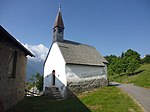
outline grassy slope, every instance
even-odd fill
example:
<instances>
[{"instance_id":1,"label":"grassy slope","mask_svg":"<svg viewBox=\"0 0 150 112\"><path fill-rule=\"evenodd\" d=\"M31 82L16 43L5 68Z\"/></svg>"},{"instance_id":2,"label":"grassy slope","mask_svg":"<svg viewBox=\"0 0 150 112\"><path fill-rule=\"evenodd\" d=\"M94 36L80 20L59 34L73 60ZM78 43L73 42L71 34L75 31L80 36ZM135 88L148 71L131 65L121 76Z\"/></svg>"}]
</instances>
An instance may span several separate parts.
<instances>
[{"instance_id":1,"label":"grassy slope","mask_svg":"<svg viewBox=\"0 0 150 112\"><path fill-rule=\"evenodd\" d=\"M128 95L116 87L106 87L101 89L100 89L97 91L87 94L80 95L79 97L83 103L87 105L87 107L93 111L91 112L131 112L129 111L136 112L141 112L140 108L137 105Z\"/></svg>"},{"instance_id":2,"label":"grassy slope","mask_svg":"<svg viewBox=\"0 0 150 112\"><path fill-rule=\"evenodd\" d=\"M43 96L39 97L28 97L26 98L18 104L9 110L8 112L142 112L141 108L126 94L116 87L105 87L88 93L84 93L80 95L76 98L69 99L62 101L58 101L52 100L49 98Z\"/></svg>"},{"instance_id":3,"label":"grassy slope","mask_svg":"<svg viewBox=\"0 0 150 112\"><path fill-rule=\"evenodd\" d=\"M147 65L143 65L136 71L138 72L139 71L143 71L135 75L131 76L126 75L120 76L114 79L114 81L122 83L133 83L138 86L150 88L150 64L145 64Z\"/></svg>"}]
</instances>

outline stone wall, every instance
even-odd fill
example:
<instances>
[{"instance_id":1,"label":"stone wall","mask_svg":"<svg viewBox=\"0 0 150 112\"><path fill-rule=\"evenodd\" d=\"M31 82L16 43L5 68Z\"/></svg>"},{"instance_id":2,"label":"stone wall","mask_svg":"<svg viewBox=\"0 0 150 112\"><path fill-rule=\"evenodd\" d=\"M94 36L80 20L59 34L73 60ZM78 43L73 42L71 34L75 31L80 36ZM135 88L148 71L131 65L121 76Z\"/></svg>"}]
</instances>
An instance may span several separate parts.
<instances>
[{"instance_id":1,"label":"stone wall","mask_svg":"<svg viewBox=\"0 0 150 112\"><path fill-rule=\"evenodd\" d=\"M17 103L19 101L23 99L25 94L25 81L26 67L27 59L24 53L15 47L10 43L6 42L2 43L0 43L0 100L2 100L5 111L6 110ZM17 62L15 78L10 77L10 75L8 73L8 66L10 55L15 51L17 51L18 55L17 56Z\"/></svg>"},{"instance_id":2,"label":"stone wall","mask_svg":"<svg viewBox=\"0 0 150 112\"><path fill-rule=\"evenodd\" d=\"M108 81L105 79L92 79L90 80L86 80L82 81L84 80L77 82L69 82L67 83L67 87L72 93L76 94L86 91L92 90L96 88L101 88L99 87L107 86L108 85Z\"/></svg>"}]
</instances>

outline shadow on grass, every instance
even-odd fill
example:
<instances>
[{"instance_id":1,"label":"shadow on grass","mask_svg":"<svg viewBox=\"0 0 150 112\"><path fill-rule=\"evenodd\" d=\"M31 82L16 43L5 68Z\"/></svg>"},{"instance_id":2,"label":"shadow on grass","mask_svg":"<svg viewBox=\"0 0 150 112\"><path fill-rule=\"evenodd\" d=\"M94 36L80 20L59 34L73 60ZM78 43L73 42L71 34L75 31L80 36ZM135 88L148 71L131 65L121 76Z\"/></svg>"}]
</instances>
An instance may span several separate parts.
<instances>
[{"instance_id":1,"label":"shadow on grass","mask_svg":"<svg viewBox=\"0 0 150 112\"><path fill-rule=\"evenodd\" d=\"M109 82L108 86L117 86L121 85L121 84L113 82Z\"/></svg>"},{"instance_id":2,"label":"shadow on grass","mask_svg":"<svg viewBox=\"0 0 150 112\"><path fill-rule=\"evenodd\" d=\"M72 91L69 87L65 86L56 76L54 82L56 82L55 85L51 85L57 87L61 86L65 88L62 89L65 89L65 94L67 95L66 99L61 99L59 100L52 97L52 93L50 93L47 95L38 96L34 97L26 97L16 105L9 109L7 112L91 112L89 108L83 103L80 100ZM58 82L61 85L57 85ZM81 89L80 87L79 89ZM60 88L59 89L60 91Z\"/></svg>"},{"instance_id":3,"label":"shadow on grass","mask_svg":"<svg viewBox=\"0 0 150 112\"><path fill-rule=\"evenodd\" d=\"M140 73L144 72L146 70L139 70L141 71L137 71L133 73L128 74L128 76L132 76L137 75Z\"/></svg>"},{"instance_id":4,"label":"shadow on grass","mask_svg":"<svg viewBox=\"0 0 150 112\"><path fill-rule=\"evenodd\" d=\"M24 100L23 100L16 105L9 109L7 112L91 112L77 97L67 98L69 99L59 101L52 99L46 96L41 96L37 97L25 97Z\"/></svg>"}]
</instances>

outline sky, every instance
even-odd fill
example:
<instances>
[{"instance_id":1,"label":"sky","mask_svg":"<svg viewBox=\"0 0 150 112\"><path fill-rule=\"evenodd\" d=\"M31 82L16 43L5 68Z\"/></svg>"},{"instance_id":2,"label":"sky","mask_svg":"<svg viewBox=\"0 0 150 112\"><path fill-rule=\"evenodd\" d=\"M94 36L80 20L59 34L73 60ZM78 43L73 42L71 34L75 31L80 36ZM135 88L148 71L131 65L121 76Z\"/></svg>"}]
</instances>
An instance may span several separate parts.
<instances>
[{"instance_id":1,"label":"sky","mask_svg":"<svg viewBox=\"0 0 150 112\"><path fill-rule=\"evenodd\" d=\"M0 0L0 24L12 35L26 47L32 51L36 55L37 59L41 59L44 60L51 45L52 41L52 31L54 24L55 19L58 12L59 5L61 5L61 10L64 23L65 27L65 31L64 38L70 40L86 44L93 46L104 56L113 54L119 56L123 52L129 49L132 49L140 53L142 58L145 54L150 54L150 1L148 0Z\"/></svg>"}]
</instances>

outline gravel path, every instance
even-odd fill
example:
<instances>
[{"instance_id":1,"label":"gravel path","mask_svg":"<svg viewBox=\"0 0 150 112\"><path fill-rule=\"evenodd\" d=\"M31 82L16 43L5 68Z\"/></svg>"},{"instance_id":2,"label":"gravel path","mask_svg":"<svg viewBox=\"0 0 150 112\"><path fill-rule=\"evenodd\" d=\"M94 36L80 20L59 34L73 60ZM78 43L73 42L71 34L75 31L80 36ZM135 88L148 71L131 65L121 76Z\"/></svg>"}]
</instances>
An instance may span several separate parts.
<instances>
[{"instance_id":1,"label":"gravel path","mask_svg":"<svg viewBox=\"0 0 150 112\"><path fill-rule=\"evenodd\" d=\"M139 102L140 105L144 108L146 112L150 112L150 89L148 89L136 86L132 84L121 84L113 82L111 82L110 85L113 85L118 87L122 89L129 94L138 102Z\"/></svg>"}]
</instances>

